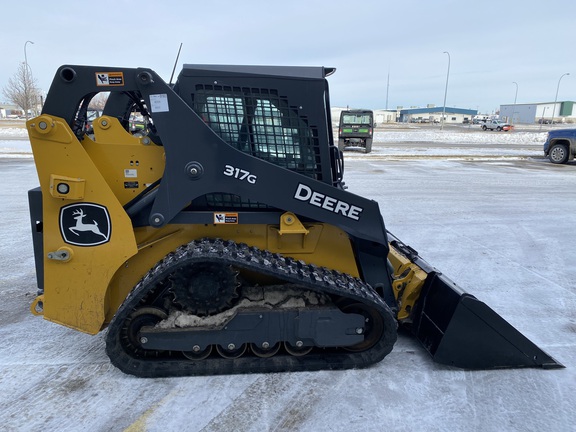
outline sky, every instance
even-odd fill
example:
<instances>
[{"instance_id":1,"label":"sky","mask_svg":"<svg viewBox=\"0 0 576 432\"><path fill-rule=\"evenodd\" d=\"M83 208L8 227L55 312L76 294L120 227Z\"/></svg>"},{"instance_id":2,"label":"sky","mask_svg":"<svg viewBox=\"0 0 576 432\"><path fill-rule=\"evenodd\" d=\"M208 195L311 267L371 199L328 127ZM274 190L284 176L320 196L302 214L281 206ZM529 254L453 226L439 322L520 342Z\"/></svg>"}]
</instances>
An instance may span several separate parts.
<instances>
[{"instance_id":1,"label":"sky","mask_svg":"<svg viewBox=\"0 0 576 432\"><path fill-rule=\"evenodd\" d=\"M331 105L337 107L380 109L401 107L443 106L445 93L447 106L478 110L483 113L494 113L504 104L550 102L566 100L576 100L576 59L574 55L576 4L573 0L460 1L450 0L425 1L349 0L293 0L280 2L272 0L151 1L101 0L94 2L53 0L42 7L26 2L3 2L0 8L1 35L0 44L0 88L4 87L26 58L39 87L46 93L58 67L64 64L151 68L169 82L180 43L182 50L176 69L178 73L184 63L219 64L292 65L336 67L336 73L329 78ZM6 102L0 91L0 101Z\"/></svg>"}]
</instances>

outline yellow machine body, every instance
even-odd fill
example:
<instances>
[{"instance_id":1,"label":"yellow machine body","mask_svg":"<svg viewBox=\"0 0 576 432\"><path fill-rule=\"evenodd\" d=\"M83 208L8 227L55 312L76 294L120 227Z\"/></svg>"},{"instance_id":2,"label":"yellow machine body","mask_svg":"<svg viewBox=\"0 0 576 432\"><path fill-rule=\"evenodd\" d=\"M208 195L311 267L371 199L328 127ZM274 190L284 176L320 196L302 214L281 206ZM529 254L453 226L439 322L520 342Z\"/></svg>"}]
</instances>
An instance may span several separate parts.
<instances>
[{"instance_id":1,"label":"yellow machine body","mask_svg":"<svg viewBox=\"0 0 576 432\"><path fill-rule=\"evenodd\" d=\"M94 124L94 141L87 136L80 142L62 119L42 115L27 123L42 191L47 197L43 199L44 273L43 315L45 319L91 334L99 332L111 319L130 291L154 264L176 248L193 240L204 238L221 238L275 252L321 266L330 267L357 277L358 271L348 236L345 232L331 225L316 223L303 225L292 213L285 213L275 225L169 225L160 229L146 227L134 229L123 207L138 192L162 176L164 165L163 147L155 145L148 137L135 137L124 130L116 118L100 117ZM96 247L71 246L62 239L60 221L61 207L80 202L88 203L97 202L108 209L113 227L109 241ZM143 187L126 189L123 181L137 182ZM70 187L66 194L58 193L57 186L63 183ZM58 251L66 251L65 259L59 258Z\"/></svg>"}]
</instances>

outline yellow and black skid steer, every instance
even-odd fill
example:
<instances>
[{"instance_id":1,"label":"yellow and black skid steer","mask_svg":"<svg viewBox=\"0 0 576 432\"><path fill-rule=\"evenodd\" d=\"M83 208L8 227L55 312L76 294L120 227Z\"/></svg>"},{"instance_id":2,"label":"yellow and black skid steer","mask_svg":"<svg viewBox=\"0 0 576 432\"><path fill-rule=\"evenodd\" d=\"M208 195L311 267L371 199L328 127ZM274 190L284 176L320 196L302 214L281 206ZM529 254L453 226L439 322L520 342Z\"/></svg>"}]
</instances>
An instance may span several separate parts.
<instances>
[{"instance_id":1,"label":"yellow and black skid steer","mask_svg":"<svg viewBox=\"0 0 576 432\"><path fill-rule=\"evenodd\" d=\"M343 181L343 155L334 144L327 78L335 69L320 67L185 65L172 86L151 69L64 65L57 70L41 115L26 122L41 186L28 192L39 294L30 309L46 319L93 335L107 328L106 351L113 364L126 373L146 377L359 368L378 363L393 349L399 325L407 328L439 363L470 369L517 367L563 367L487 306L464 291L386 229L377 203L346 191ZM92 99L99 93L109 93L102 115L90 121L87 115Z\"/></svg>"}]
</instances>

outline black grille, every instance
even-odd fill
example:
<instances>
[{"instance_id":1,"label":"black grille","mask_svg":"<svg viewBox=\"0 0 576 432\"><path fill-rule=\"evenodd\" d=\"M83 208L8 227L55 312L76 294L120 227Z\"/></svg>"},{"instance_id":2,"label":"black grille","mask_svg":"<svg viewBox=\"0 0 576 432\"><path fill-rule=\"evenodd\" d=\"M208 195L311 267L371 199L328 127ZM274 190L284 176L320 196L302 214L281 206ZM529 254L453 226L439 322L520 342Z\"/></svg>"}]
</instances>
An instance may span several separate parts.
<instances>
[{"instance_id":1,"label":"black grille","mask_svg":"<svg viewBox=\"0 0 576 432\"><path fill-rule=\"evenodd\" d=\"M208 209L216 207L220 208L239 209L266 209L271 208L264 204L248 199L244 199L237 195L228 193L213 193L204 195L205 202L198 200L194 202L196 207L201 206L204 204Z\"/></svg>"}]
</instances>

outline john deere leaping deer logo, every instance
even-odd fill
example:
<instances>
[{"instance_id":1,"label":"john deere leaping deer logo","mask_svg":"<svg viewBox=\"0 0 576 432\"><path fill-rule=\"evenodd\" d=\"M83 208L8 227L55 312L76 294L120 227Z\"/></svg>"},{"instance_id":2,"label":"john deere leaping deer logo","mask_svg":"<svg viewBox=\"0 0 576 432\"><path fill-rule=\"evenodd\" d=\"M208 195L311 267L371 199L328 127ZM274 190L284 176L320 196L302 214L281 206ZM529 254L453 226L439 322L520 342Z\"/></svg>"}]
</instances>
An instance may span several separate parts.
<instances>
[{"instance_id":1,"label":"john deere leaping deer logo","mask_svg":"<svg viewBox=\"0 0 576 432\"><path fill-rule=\"evenodd\" d=\"M76 235L79 236L79 232L84 232L89 231L101 236L105 239L107 239L107 236L100 232L97 221L93 220L93 223L89 223L87 224L82 221L85 215L82 209L80 209L73 212L74 219L76 220L76 226L67 228Z\"/></svg>"},{"instance_id":2,"label":"john deere leaping deer logo","mask_svg":"<svg viewBox=\"0 0 576 432\"><path fill-rule=\"evenodd\" d=\"M96 246L108 242L110 238L111 230L110 218L106 207L97 204L89 203L83 203L69 205L61 208L60 213L60 228L61 234L65 242L71 244L81 246Z\"/></svg>"}]
</instances>

